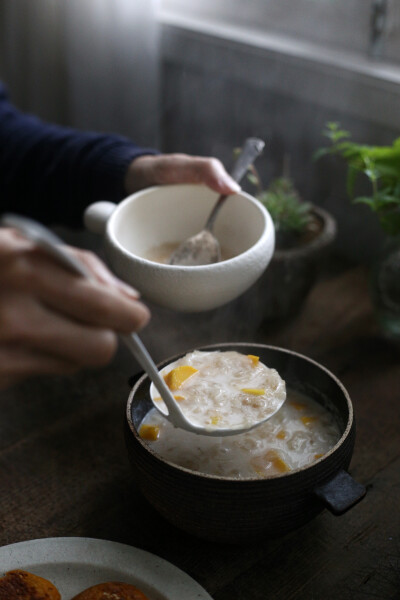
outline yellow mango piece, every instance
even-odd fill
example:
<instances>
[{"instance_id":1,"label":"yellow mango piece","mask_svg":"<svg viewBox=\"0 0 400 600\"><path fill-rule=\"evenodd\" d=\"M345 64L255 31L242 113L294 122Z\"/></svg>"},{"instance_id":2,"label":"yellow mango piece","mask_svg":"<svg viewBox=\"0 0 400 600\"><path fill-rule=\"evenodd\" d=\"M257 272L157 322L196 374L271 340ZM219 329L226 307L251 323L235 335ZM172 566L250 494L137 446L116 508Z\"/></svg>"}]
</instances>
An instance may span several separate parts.
<instances>
[{"instance_id":1,"label":"yellow mango piece","mask_svg":"<svg viewBox=\"0 0 400 600\"><path fill-rule=\"evenodd\" d=\"M314 459L316 460L322 457L323 456L325 455L322 453L320 454L316 454L314 455Z\"/></svg>"},{"instance_id":2,"label":"yellow mango piece","mask_svg":"<svg viewBox=\"0 0 400 600\"><path fill-rule=\"evenodd\" d=\"M283 473L287 472L291 470L287 463L282 459L277 451L273 450L269 450L263 455L252 459L251 463L254 469L259 476L266 476L274 474Z\"/></svg>"},{"instance_id":3,"label":"yellow mango piece","mask_svg":"<svg viewBox=\"0 0 400 600\"><path fill-rule=\"evenodd\" d=\"M260 396L265 394L265 389L248 388L244 388L240 390L247 394L256 395Z\"/></svg>"},{"instance_id":4,"label":"yellow mango piece","mask_svg":"<svg viewBox=\"0 0 400 600\"><path fill-rule=\"evenodd\" d=\"M191 366L187 365L183 365L172 369L169 373L164 376L164 380L171 391L178 390L187 379L199 371Z\"/></svg>"},{"instance_id":5,"label":"yellow mango piece","mask_svg":"<svg viewBox=\"0 0 400 600\"><path fill-rule=\"evenodd\" d=\"M213 425L217 425L220 421L220 417L217 415L211 417L211 424Z\"/></svg>"},{"instance_id":6,"label":"yellow mango piece","mask_svg":"<svg viewBox=\"0 0 400 600\"><path fill-rule=\"evenodd\" d=\"M304 425L309 426L309 425L317 420L317 417L303 416L305 417L301 417L301 421L302 421Z\"/></svg>"},{"instance_id":7,"label":"yellow mango piece","mask_svg":"<svg viewBox=\"0 0 400 600\"><path fill-rule=\"evenodd\" d=\"M158 426L154 426L145 424L142 424L139 430L139 434L142 439L150 441L156 441L158 438L160 433L160 429Z\"/></svg>"},{"instance_id":8,"label":"yellow mango piece","mask_svg":"<svg viewBox=\"0 0 400 600\"><path fill-rule=\"evenodd\" d=\"M282 473L290 471L290 468L285 461L278 456L273 460L273 464L275 468L278 472Z\"/></svg>"},{"instance_id":9,"label":"yellow mango piece","mask_svg":"<svg viewBox=\"0 0 400 600\"><path fill-rule=\"evenodd\" d=\"M184 400L185 398L182 396L178 395L174 395L175 400L180 401ZM156 397L152 400L155 402L163 402L162 398L160 397Z\"/></svg>"},{"instance_id":10,"label":"yellow mango piece","mask_svg":"<svg viewBox=\"0 0 400 600\"><path fill-rule=\"evenodd\" d=\"M283 430L282 430L278 432L276 436L277 439L285 439L286 437L286 432Z\"/></svg>"},{"instance_id":11,"label":"yellow mango piece","mask_svg":"<svg viewBox=\"0 0 400 600\"><path fill-rule=\"evenodd\" d=\"M250 360L252 361L254 367L255 366L259 363L259 357L254 355L247 355Z\"/></svg>"}]
</instances>

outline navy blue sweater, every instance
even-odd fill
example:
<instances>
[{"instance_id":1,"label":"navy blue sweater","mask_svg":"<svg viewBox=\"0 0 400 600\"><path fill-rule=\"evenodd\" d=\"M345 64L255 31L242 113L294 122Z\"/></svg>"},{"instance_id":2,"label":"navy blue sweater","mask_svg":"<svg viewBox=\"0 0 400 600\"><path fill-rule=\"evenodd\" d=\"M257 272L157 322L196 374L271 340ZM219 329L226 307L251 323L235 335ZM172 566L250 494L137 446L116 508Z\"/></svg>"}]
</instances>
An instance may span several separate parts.
<instances>
[{"instance_id":1,"label":"navy blue sweater","mask_svg":"<svg viewBox=\"0 0 400 600\"><path fill-rule=\"evenodd\" d=\"M82 217L84 208L93 201L100 200L120 201L126 194L123 183L127 167L135 157L145 154L152 154L152 150L140 148L128 139L120 136L78 131L56 125L46 123L35 117L21 112L10 103L5 87L0 83L0 213L13 212L30 216L48 224L62 224L72 227L82 227Z\"/></svg>"}]
</instances>

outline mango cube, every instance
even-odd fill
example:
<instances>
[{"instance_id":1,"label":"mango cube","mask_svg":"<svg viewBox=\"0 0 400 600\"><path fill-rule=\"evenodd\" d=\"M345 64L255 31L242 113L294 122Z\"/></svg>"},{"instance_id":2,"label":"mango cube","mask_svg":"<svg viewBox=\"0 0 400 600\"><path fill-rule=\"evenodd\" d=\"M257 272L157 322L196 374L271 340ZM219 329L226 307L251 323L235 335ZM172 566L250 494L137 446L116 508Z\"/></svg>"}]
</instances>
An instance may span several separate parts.
<instances>
[{"instance_id":1,"label":"mango cube","mask_svg":"<svg viewBox=\"0 0 400 600\"><path fill-rule=\"evenodd\" d=\"M265 389L248 388L245 388L241 389L241 391L247 394L256 395L256 396L260 396L265 394Z\"/></svg>"},{"instance_id":2,"label":"mango cube","mask_svg":"<svg viewBox=\"0 0 400 600\"><path fill-rule=\"evenodd\" d=\"M169 373L164 376L165 383L169 388L172 391L178 390L186 380L199 371L191 366L187 365L183 365L172 369Z\"/></svg>"},{"instance_id":3,"label":"mango cube","mask_svg":"<svg viewBox=\"0 0 400 600\"><path fill-rule=\"evenodd\" d=\"M179 401L183 401L185 398L182 396L178 395L174 395L175 400ZM163 402L162 398L160 397L156 397L152 400L155 402L159 402L157 403Z\"/></svg>"},{"instance_id":4,"label":"mango cube","mask_svg":"<svg viewBox=\"0 0 400 600\"><path fill-rule=\"evenodd\" d=\"M259 476L264 477L271 474L276 474L283 473L287 472L291 470L288 464L284 461L276 450L272 449L264 454L256 457L251 460L251 463L254 469Z\"/></svg>"},{"instance_id":5,"label":"mango cube","mask_svg":"<svg viewBox=\"0 0 400 600\"><path fill-rule=\"evenodd\" d=\"M254 355L247 355L250 360L252 361L254 367L255 366L257 365L259 361L259 357Z\"/></svg>"},{"instance_id":6,"label":"mango cube","mask_svg":"<svg viewBox=\"0 0 400 600\"><path fill-rule=\"evenodd\" d=\"M150 441L156 441L158 438L160 433L160 429L158 426L154 426L145 424L142 424L139 430L139 434L142 439Z\"/></svg>"}]
</instances>

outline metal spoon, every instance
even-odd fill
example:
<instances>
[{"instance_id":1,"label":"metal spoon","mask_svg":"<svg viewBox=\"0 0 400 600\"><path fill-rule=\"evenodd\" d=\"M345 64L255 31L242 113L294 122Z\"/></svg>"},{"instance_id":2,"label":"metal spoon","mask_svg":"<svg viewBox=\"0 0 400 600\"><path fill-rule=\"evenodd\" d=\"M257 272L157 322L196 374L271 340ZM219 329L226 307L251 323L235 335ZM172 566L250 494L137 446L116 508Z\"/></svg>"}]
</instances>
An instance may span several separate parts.
<instances>
[{"instance_id":1,"label":"metal spoon","mask_svg":"<svg viewBox=\"0 0 400 600\"><path fill-rule=\"evenodd\" d=\"M257 426L260 422L236 428L208 428L197 425L187 419L163 379L160 375L156 366L144 345L136 333L120 336L154 384L168 409L168 418L175 426L197 434L216 436L226 436L241 433ZM33 220L13 214L5 214L0 220L0 225L13 228L17 230L60 263L64 267L75 273L87 278L93 278L90 273L79 260L65 251L63 247L64 243L59 237L42 225ZM156 403L153 404L159 410ZM166 416L161 410L162 416ZM268 419L273 415L268 415Z\"/></svg>"},{"instance_id":2,"label":"metal spoon","mask_svg":"<svg viewBox=\"0 0 400 600\"><path fill-rule=\"evenodd\" d=\"M212 231L215 219L220 209L229 195L221 195L218 199L211 212L202 231L182 242L170 257L169 264L174 265L192 266L210 264L221 261L221 252L219 243ZM248 138L245 143L243 148L231 171L231 176L237 183L241 180L248 168L262 151L265 144L261 139L255 138Z\"/></svg>"}]
</instances>

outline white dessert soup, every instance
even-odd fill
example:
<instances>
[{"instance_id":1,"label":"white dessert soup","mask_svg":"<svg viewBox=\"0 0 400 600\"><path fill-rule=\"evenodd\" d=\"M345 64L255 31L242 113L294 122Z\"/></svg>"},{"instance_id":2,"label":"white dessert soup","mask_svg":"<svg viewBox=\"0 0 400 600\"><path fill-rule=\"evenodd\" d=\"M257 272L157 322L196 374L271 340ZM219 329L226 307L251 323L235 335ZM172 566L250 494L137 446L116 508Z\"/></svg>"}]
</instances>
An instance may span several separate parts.
<instances>
[{"instance_id":1,"label":"white dessert soup","mask_svg":"<svg viewBox=\"0 0 400 600\"><path fill-rule=\"evenodd\" d=\"M147 413L139 429L139 434L157 455L174 464L200 473L222 477L242 479L261 479L284 474L310 464L323 457L336 443L341 435L337 417L332 409L293 389L286 389L285 383L275 369L270 369L259 361L257 356L229 352L193 352L164 368L161 373L185 412L190 418L202 424L230 426L244 420L260 420L262 414L271 410L273 416L266 422L245 433L224 437L212 437L194 434L175 427L168 420L158 409L154 408ZM156 405L164 403L157 399L157 392L154 388L151 394ZM273 415L275 405L282 406Z\"/></svg>"}]
</instances>

